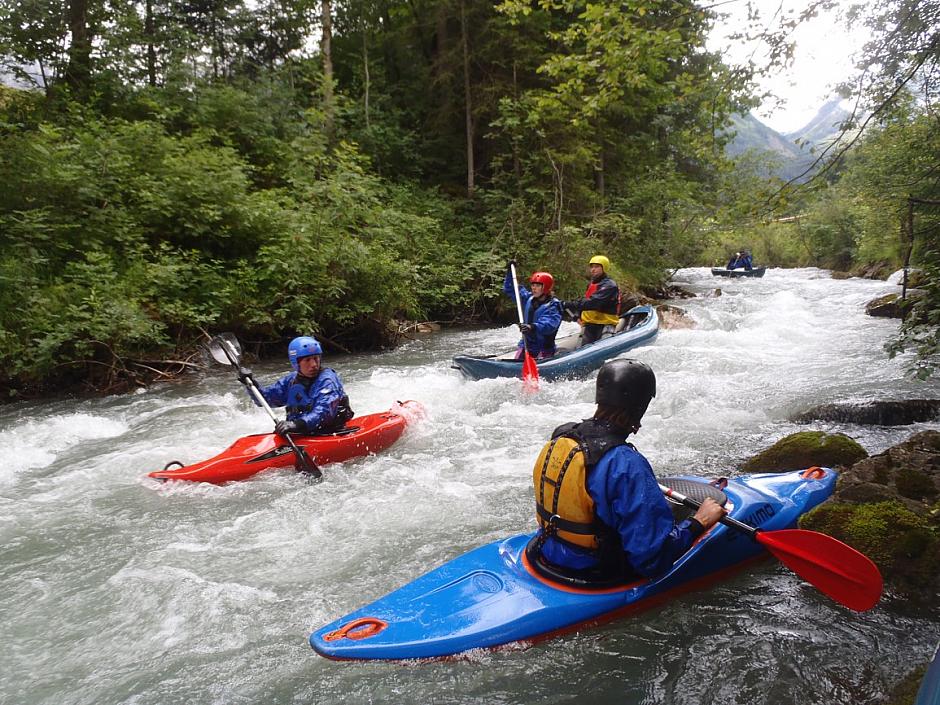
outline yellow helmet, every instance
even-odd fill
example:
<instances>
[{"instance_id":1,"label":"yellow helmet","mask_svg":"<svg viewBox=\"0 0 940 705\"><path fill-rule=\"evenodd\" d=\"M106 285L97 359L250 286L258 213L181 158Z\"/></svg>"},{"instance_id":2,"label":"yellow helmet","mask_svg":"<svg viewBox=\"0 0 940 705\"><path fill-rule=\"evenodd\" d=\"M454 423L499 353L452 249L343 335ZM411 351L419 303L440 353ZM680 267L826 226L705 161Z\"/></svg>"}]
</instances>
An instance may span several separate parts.
<instances>
[{"instance_id":1,"label":"yellow helmet","mask_svg":"<svg viewBox=\"0 0 940 705\"><path fill-rule=\"evenodd\" d=\"M609 259L606 256L600 255L596 255L590 259L589 264L598 264L602 266L606 272L610 265Z\"/></svg>"}]
</instances>

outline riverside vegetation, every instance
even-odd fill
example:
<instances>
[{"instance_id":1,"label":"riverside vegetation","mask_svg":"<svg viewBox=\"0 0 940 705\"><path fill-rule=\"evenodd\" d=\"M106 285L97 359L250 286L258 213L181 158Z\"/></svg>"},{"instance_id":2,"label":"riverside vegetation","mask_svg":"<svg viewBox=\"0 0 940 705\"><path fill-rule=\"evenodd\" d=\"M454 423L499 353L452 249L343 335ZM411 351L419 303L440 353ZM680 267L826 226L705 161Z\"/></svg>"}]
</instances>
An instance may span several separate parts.
<instances>
[{"instance_id":1,"label":"riverside vegetation","mask_svg":"<svg viewBox=\"0 0 940 705\"><path fill-rule=\"evenodd\" d=\"M932 371L940 302L936 240L940 191L935 160L940 142L928 78L937 67L937 42L922 42L938 3L874 3L863 17L877 29L895 19L890 54L868 51L877 78L862 93L872 117L862 138L811 181L794 188L767 181L753 155L733 163L723 154L731 116L755 106L755 72L777 67L732 67L704 46L715 12L684 0L467 3L463 0L367 1L195 0L0 2L0 56L11 73L35 86L0 90L0 397L10 399L83 390L118 391L184 371L204 334L231 329L262 355L298 332L318 334L333 349L363 349L392 343L395 320L490 321L500 314L499 280L507 257L554 272L562 297L581 293L583 263L598 250L611 256L614 277L627 287L660 287L676 267L714 263L745 242L762 264L851 270L882 263L894 270L910 258L928 273L927 295L894 343L894 350L918 349L922 374Z\"/></svg>"}]
</instances>

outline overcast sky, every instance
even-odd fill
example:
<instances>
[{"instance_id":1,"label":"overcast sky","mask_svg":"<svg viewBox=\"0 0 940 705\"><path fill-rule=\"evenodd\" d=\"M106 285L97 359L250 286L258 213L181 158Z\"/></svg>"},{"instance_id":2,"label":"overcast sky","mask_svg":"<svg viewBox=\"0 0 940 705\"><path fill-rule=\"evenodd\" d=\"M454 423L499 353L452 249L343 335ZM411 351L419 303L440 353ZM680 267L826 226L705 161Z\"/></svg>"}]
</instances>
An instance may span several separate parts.
<instances>
[{"instance_id":1,"label":"overcast sky","mask_svg":"<svg viewBox=\"0 0 940 705\"><path fill-rule=\"evenodd\" d=\"M769 101L753 112L766 124L781 133L796 131L812 119L816 112L835 92L832 87L852 74L852 55L860 49L867 35L860 31L849 33L834 13L809 20L792 35L796 41L795 60L790 70L765 81L761 86L766 90L771 90L787 102L776 108ZM767 59L762 46L728 41L725 37L734 30L742 27L747 17L746 0L733 0L715 6L715 10L731 15L725 24L718 25L710 40L710 48L725 51L728 63L744 63L750 56L758 66ZM781 7L785 11L798 12L806 6L809 0L750 0L767 23Z\"/></svg>"}]
</instances>

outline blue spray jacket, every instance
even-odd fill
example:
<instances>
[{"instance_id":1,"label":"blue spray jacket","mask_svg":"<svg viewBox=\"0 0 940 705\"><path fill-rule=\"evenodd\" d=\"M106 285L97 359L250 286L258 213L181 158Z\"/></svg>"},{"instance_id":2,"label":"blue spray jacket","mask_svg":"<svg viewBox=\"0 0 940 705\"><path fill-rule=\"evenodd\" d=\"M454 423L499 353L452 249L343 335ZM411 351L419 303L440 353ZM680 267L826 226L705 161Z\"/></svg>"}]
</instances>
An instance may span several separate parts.
<instances>
[{"instance_id":1,"label":"blue spray jacket","mask_svg":"<svg viewBox=\"0 0 940 705\"><path fill-rule=\"evenodd\" d=\"M661 574L670 568L677 559L690 548L697 535L692 527L698 523L687 519L676 525L671 511L659 487L649 462L639 451L628 445L619 445L607 451L588 475L587 490L594 502L596 517L619 535L626 560L636 574L649 577ZM586 551L548 537L542 548L542 555L550 562L560 566L577 570L594 568L598 561Z\"/></svg>"},{"instance_id":2,"label":"blue spray jacket","mask_svg":"<svg viewBox=\"0 0 940 705\"><path fill-rule=\"evenodd\" d=\"M524 322L534 325L535 331L525 336L525 342L531 355L547 357L552 355L556 352L555 339L562 320L562 303L553 296L548 296L542 305L532 306L533 300L531 292L524 287L520 286L519 291L523 309L523 318ZM514 301L515 297L511 274L507 272L504 282L503 292ZM521 339L518 344L519 349L524 346Z\"/></svg>"},{"instance_id":3,"label":"blue spray jacket","mask_svg":"<svg viewBox=\"0 0 940 705\"><path fill-rule=\"evenodd\" d=\"M296 373L290 373L271 385L261 389L261 394L271 407L285 406L287 410L287 419L302 422L305 426L304 432L309 434L328 429L338 421L338 416L348 409L348 400L338 374L330 368L322 368L314 379L306 378Z\"/></svg>"},{"instance_id":4,"label":"blue spray jacket","mask_svg":"<svg viewBox=\"0 0 940 705\"><path fill-rule=\"evenodd\" d=\"M727 269L731 270L742 267L748 270L753 268L751 255L748 253L744 253L738 257L732 256L727 266Z\"/></svg>"}]
</instances>

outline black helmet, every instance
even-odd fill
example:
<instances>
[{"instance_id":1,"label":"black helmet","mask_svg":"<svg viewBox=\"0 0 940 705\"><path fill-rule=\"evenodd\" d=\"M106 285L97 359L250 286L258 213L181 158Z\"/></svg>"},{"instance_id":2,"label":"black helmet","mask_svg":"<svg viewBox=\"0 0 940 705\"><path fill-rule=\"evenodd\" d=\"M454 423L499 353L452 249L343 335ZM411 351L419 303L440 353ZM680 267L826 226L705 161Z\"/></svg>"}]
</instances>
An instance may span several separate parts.
<instances>
[{"instance_id":1,"label":"black helmet","mask_svg":"<svg viewBox=\"0 0 940 705\"><path fill-rule=\"evenodd\" d=\"M601 367L597 379L595 400L596 404L627 410L635 420L639 421L645 413L651 400L656 394L656 380L652 369L644 363L631 359L618 359L607 362Z\"/></svg>"}]
</instances>

